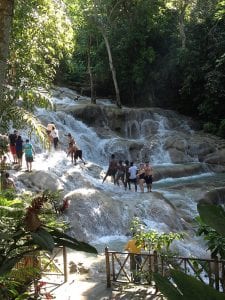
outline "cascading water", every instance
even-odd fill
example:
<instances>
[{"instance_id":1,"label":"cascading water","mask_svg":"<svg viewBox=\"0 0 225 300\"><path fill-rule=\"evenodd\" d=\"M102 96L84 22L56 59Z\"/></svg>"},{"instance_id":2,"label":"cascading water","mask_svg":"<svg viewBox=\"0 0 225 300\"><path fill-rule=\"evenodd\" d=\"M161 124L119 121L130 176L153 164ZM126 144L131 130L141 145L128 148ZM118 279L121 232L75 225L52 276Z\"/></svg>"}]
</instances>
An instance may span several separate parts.
<instances>
[{"instance_id":1,"label":"cascading water","mask_svg":"<svg viewBox=\"0 0 225 300\"><path fill-rule=\"evenodd\" d=\"M74 92L61 88L60 97L56 95L52 97L57 109L51 112L41 109L37 109L36 114L45 126L49 123L54 123L59 131L60 147L59 151L47 153L32 135L31 139L38 153L34 163L34 170L32 174L17 173L17 185L21 190L24 186L33 190L42 190L46 188L61 189L63 194L70 197L72 206L64 216L70 221L72 234L77 237L88 241L103 249L106 244L110 243L111 247L121 248L121 244L126 240L132 218L137 215L149 228L161 231L187 231L193 235L192 222L197 213L196 202L213 189L223 187L224 183L224 175L211 172L209 167L204 164L198 162L198 147L193 155L186 149L195 149L188 140L196 134L189 126L187 121L172 112L157 109L149 111L133 110L123 107L120 127L122 133L118 134L111 129L115 124L112 116L106 123L98 127L87 125L74 116L78 109L82 109L91 101L82 97L74 103L73 96ZM140 192L129 191L125 192L123 187L114 186L109 180L102 185L103 170L106 170L109 157L114 152L117 158L133 160L137 163L149 160L154 168L154 175L153 192L141 194ZM82 150L87 163L85 167L81 162L76 166L72 165L66 154L68 133L71 133ZM192 236L186 241L175 244L175 248L185 255L193 254L205 256L198 239ZM115 107L108 102L100 105L106 110L102 113L114 113ZM179 156L180 164L173 163ZM105 101L98 101L98 106ZM98 114L96 118L102 118Z\"/></svg>"}]
</instances>

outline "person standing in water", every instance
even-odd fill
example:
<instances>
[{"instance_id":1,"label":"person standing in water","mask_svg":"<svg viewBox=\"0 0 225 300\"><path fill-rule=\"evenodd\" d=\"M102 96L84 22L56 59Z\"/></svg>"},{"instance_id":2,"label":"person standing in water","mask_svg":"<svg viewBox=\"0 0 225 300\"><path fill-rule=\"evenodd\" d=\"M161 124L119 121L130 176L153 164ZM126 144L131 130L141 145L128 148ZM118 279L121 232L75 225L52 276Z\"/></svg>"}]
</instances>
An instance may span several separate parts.
<instances>
[{"instance_id":1,"label":"person standing in water","mask_svg":"<svg viewBox=\"0 0 225 300\"><path fill-rule=\"evenodd\" d=\"M134 184L135 188L135 192L137 192L137 172L138 170L136 164L135 166L133 162L130 163L129 174L130 174L129 178L129 182Z\"/></svg>"},{"instance_id":2,"label":"person standing in water","mask_svg":"<svg viewBox=\"0 0 225 300\"><path fill-rule=\"evenodd\" d=\"M129 189L130 190L131 188L129 179L130 175L129 171L130 165L129 161L127 159L125 162L125 175L124 186L126 191L127 187L128 184Z\"/></svg>"},{"instance_id":3,"label":"person standing in water","mask_svg":"<svg viewBox=\"0 0 225 300\"><path fill-rule=\"evenodd\" d=\"M71 158L71 162L74 163L74 155L76 150L75 145L75 141L71 134L69 133L67 134L68 140L68 145L67 156L69 156L70 154Z\"/></svg>"},{"instance_id":4,"label":"person standing in water","mask_svg":"<svg viewBox=\"0 0 225 300\"><path fill-rule=\"evenodd\" d=\"M76 166L76 160L79 158L84 164L84 165L86 164L82 156L82 151L78 146L75 141L74 148L75 148L74 155L74 163Z\"/></svg>"},{"instance_id":5,"label":"person standing in water","mask_svg":"<svg viewBox=\"0 0 225 300\"><path fill-rule=\"evenodd\" d=\"M125 187L124 176L125 178L125 165L124 167L123 162L124 161L120 160L117 166L117 169L115 181L118 186L119 186L119 181L120 179Z\"/></svg>"},{"instance_id":6,"label":"person standing in water","mask_svg":"<svg viewBox=\"0 0 225 300\"><path fill-rule=\"evenodd\" d=\"M152 187L153 173L153 169L149 164L149 162L146 162L145 167L145 180L147 188L147 192L151 192L152 191Z\"/></svg>"},{"instance_id":7,"label":"person standing in water","mask_svg":"<svg viewBox=\"0 0 225 300\"><path fill-rule=\"evenodd\" d=\"M35 153L34 149L32 145L29 141L29 139L26 139L26 143L23 145L23 149L25 154L25 157L27 168L26 172L32 172L32 168L33 156Z\"/></svg>"},{"instance_id":8,"label":"person standing in water","mask_svg":"<svg viewBox=\"0 0 225 300\"><path fill-rule=\"evenodd\" d=\"M141 163L137 174L138 183L142 194L143 192L144 194L144 190L145 176L145 167L143 163Z\"/></svg>"},{"instance_id":9,"label":"person standing in water","mask_svg":"<svg viewBox=\"0 0 225 300\"><path fill-rule=\"evenodd\" d=\"M76 166L76 161L78 158L81 159L84 164L85 164L85 162L82 156L82 150L80 149L79 148L74 139L70 133L68 133L68 147L67 156L71 155L71 160Z\"/></svg>"},{"instance_id":10,"label":"person standing in water","mask_svg":"<svg viewBox=\"0 0 225 300\"><path fill-rule=\"evenodd\" d=\"M51 135L53 143L54 149L57 150L59 141L59 136L58 131L55 126L54 124L52 127L52 129L50 135Z\"/></svg>"},{"instance_id":11,"label":"person standing in water","mask_svg":"<svg viewBox=\"0 0 225 300\"><path fill-rule=\"evenodd\" d=\"M20 135L19 135L16 140L16 144L15 145L16 149L16 153L18 160L19 168L23 167L22 166L23 149L23 141Z\"/></svg>"},{"instance_id":12,"label":"person standing in water","mask_svg":"<svg viewBox=\"0 0 225 300\"><path fill-rule=\"evenodd\" d=\"M13 163L16 164L17 164L18 161L16 153L16 148L17 132L18 134L17 130L14 130L14 132L8 135L10 136L8 136L9 140L10 152L11 152L13 159Z\"/></svg>"},{"instance_id":13,"label":"person standing in water","mask_svg":"<svg viewBox=\"0 0 225 300\"><path fill-rule=\"evenodd\" d=\"M115 180L115 178L117 170L117 160L115 159L115 155L113 154L112 153L111 158L109 162L109 166L105 176L103 179L102 183L104 183L104 182L108 176L112 176L113 178L114 184L116 183Z\"/></svg>"}]
</instances>

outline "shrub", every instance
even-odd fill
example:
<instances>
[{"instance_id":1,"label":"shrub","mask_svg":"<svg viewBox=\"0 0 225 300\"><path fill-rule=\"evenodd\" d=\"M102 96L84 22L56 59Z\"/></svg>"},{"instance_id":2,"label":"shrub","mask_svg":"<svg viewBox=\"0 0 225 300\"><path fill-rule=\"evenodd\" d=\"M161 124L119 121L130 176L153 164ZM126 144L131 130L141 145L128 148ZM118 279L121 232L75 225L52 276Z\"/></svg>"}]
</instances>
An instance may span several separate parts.
<instances>
[{"instance_id":1,"label":"shrub","mask_svg":"<svg viewBox=\"0 0 225 300\"><path fill-rule=\"evenodd\" d=\"M215 124L211 122L208 122L204 124L203 127L203 131L207 133L216 134L217 130L217 128Z\"/></svg>"},{"instance_id":2,"label":"shrub","mask_svg":"<svg viewBox=\"0 0 225 300\"><path fill-rule=\"evenodd\" d=\"M218 135L223 138L225 138L225 119L222 119L220 123L218 131Z\"/></svg>"}]
</instances>

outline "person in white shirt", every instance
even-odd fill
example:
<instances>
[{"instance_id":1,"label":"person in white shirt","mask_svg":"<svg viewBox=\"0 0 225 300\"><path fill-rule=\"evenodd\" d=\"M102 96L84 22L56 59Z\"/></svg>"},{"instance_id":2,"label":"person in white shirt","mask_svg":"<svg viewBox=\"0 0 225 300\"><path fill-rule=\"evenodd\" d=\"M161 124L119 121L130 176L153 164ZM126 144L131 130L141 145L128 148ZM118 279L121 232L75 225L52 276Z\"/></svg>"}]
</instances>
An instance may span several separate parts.
<instances>
[{"instance_id":1,"label":"person in white shirt","mask_svg":"<svg viewBox=\"0 0 225 300\"><path fill-rule=\"evenodd\" d=\"M137 174L138 170L136 166L135 166L132 161L130 164L129 172L130 176L129 177L129 181L130 183L134 183L135 187L135 192L137 192Z\"/></svg>"},{"instance_id":2,"label":"person in white shirt","mask_svg":"<svg viewBox=\"0 0 225 300\"><path fill-rule=\"evenodd\" d=\"M54 149L56 150L58 147L59 138L58 131L54 125L53 124L52 129L50 134L51 136L53 141Z\"/></svg>"}]
</instances>

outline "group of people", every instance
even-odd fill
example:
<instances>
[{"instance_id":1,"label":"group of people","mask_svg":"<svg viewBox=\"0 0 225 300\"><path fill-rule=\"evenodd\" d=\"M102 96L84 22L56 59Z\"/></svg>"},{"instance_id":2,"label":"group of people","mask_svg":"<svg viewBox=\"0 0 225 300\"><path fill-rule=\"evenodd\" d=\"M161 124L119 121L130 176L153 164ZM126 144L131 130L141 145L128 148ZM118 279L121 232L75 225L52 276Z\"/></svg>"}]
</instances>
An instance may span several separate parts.
<instances>
[{"instance_id":1,"label":"group of people","mask_svg":"<svg viewBox=\"0 0 225 300\"><path fill-rule=\"evenodd\" d=\"M54 148L56 150L57 150L59 145L59 133L57 128L56 130L56 127L54 123L51 123L47 125L46 130L47 135L48 135L49 144L50 148L52 144Z\"/></svg>"},{"instance_id":2,"label":"group of people","mask_svg":"<svg viewBox=\"0 0 225 300\"><path fill-rule=\"evenodd\" d=\"M14 130L14 132L8 135L9 141L9 145L10 151L12 155L13 159L13 164L18 164L18 167L21 168L22 166L23 153L24 155L25 153L25 159L27 168L26 172L31 172L32 170L32 163L34 159L35 151L32 144L30 143L29 139L25 139L25 144L20 134L19 135L17 130Z\"/></svg>"},{"instance_id":3,"label":"group of people","mask_svg":"<svg viewBox=\"0 0 225 300\"><path fill-rule=\"evenodd\" d=\"M112 154L109 162L109 166L105 176L102 183L104 183L104 182L108 176L112 177L115 184L119 185L121 181L126 191L127 187L131 190L131 184L134 184L135 190L136 193L137 191L137 187L139 184L140 190L143 194L145 185L145 183L147 188L147 192L151 192L152 191L153 169L149 162L141 163L140 164L138 168L134 163L127 160L124 162L121 160L117 161L114 154Z\"/></svg>"},{"instance_id":4,"label":"group of people","mask_svg":"<svg viewBox=\"0 0 225 300\"><path fill-rule=\"evenodd\" d=\"M70 133L66 134L66 135L68 138L68 143L67 156L70 156L71 158L72 164L73 162L76 166L76 162L78 158L85 164L85 162L82 156L82 150L79 148L74 139ZM59 134L54 123L47 124L46 131L48 135L50 147L53 145L54 149L57 150L59 145Z\"/></svg>"},{"instance_id":5,"label":"group of people","mask_svg":"<svg viewBox=\"0 0 225 300\"><path fill-rule=\"evenodd\" d=\"M35 151L33 146L27 138L24 142L21 136L16 129L13 132L8 135L9 143L9 150L11 153L13 160L13 164L17 164L19 169L22 168L23 153L25 155L25 159L27 167L27 172L32 172L32 163L34 159ZM66 135L68 138L68 143L67 156L71 155L70 156L72 161L75 165L78 158L85 164L85 162L82 156L82 150L78 146L70 133ZM47 125L46 130L47 136L48 134L49 141L56 151L58 148L59 140L59 136L58 131L54 123L52 123Z\"/></svg>"},{"instance_id":6,"label":"group of people","mask_svg":"<svg viewBox=\"0 0 225 300\"><path fill-rule=\"evenodd\" d=\"M70 156L71 158L71 162L75 164L76 166L76 162L78 158L85 164L85 162L82 156L82 150L79 148L74 139L70 133L67 134L68 140L68 145L67 156Z\"/></svg>"}]
</instances>

